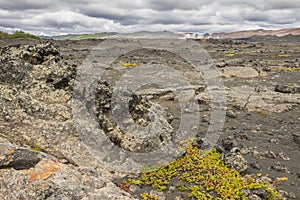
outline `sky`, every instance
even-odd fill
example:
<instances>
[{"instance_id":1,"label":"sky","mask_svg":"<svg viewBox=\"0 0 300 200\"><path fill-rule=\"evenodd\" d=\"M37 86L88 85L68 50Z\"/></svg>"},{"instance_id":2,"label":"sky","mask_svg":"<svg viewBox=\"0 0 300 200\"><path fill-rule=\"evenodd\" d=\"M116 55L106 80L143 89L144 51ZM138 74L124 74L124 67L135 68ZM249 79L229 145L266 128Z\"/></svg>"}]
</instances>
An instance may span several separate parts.
<instances>
[{"instance_id":1,"label":"sky","mask_svg":"<svg viewBox=\"0 0 300 200\"><path fill-rule=\"evenodd\" d=\"M0 30L10 32L17 30L21 30L38 35L55 35L84 33L107 32L132 32L145 30L152 31L195 32L202 33L228 32L241 30L260 29L275 29L300 27L300 5L299 0L253 0L249 1L235 0L209 0L211 1L196 0L100 0L0 0Z\"/></svg>"}]
</instances>

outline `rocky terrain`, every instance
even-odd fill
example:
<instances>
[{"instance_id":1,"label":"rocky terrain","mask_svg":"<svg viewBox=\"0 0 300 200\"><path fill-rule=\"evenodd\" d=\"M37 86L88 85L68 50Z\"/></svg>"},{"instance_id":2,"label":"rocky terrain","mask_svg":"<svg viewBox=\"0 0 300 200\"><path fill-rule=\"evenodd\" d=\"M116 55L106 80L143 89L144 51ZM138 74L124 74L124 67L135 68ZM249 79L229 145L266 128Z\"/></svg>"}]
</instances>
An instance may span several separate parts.
<instances>
[{"instance_id":1,"label":"rocky terrain","mask_svg":"<svg viewBox=\"0 0 300 200\"><path fill-rule=\"evenodd\" d=\"M55 41L15 40L1 41L0 72L0 178L1 184L0 199L139 199L137 195L124 190L117 182L134 174L115 170L104 165L87 149L73 121L72 100L76 75L80 66L84 63L92 48L102 44L102 40L91 39L78 41ZM197 41L211 56L222 77L227 97L227 110L224 128L218 144L219 150L224 153L224 160L227 165L243 173L268 175L274 181L278 176L288 179L277 186L286 199L299 199L300 170L298 156L300 152L300 79L299 43L279 42L264 43L233 40L216 40L210 39ZM189 81L196 92L195 97L199 105L200 125L194 128L199 138L203 138L211 122L210 118L212 110L210 106L211 98L203 77L193 71L192 65L182 57L166 51L149 49L143 49L129 52L117 58L105 72L95 85L95 102L84 102L93 105L89 107L84 104L95 113L95 118L103 133L108 137L110 141L122 149L138 153L148 152L162 146L173 137L180 125L180 106L172 90L162 88L154 84L139 88L129 102L129 109L133 122L145 128L151 119L150 113L155 113L162 127L158 135L149 138L141 137L135 132L128 134L117 126L110 111L113 89L117 82L129 69L143 65L159 65L166 64L184 75ZM160 199L185 199L179 194L160 193ZM255 199L265 199L257 194ZM165 74L156 72L163 79ZM91 60L95 65L100 63ZM239 154L234 157L230 154Z\"/></svg>"}]
</instances>

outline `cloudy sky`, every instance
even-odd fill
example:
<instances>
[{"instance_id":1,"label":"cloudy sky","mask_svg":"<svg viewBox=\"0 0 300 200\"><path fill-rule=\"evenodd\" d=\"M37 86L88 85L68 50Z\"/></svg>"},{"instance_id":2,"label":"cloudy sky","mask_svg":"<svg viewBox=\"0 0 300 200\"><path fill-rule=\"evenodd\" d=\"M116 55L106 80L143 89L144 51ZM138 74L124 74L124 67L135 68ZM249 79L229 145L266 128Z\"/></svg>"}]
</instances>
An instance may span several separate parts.
<instances>
[{"instance_id":1,"label":"cloudy sky","mask_svg":"<svg viewBox=\"0 0 300 200\"><path fill-rule=\"evenodd\" d=\"M300 27L300 5L299 0L250 0L245 1L239 0L212 0L208 1L200 0L129 0L75 0L0 0L0 30L10 32L16 30L22 30L32 33L42 35L55 35L71 33L110 32L131 32L143 30L153 31L166 30L179 32L184 31L191 31L200 33L243 30L263 28L268 29L274 29L296 27Z\"/></svg>"}]
</instances>

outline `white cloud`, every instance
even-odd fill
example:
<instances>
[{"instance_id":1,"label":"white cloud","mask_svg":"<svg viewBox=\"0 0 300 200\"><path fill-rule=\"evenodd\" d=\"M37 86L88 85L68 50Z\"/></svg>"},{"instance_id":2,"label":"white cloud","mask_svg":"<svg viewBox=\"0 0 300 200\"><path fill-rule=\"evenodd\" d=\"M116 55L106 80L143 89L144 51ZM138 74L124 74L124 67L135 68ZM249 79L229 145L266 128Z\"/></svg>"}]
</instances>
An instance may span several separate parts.
<instances>
[{"instance_id":1,"label":"white cloud","mask_svg":"<svg viewBox=\"0 0 300 200\"><path fill-rule=\"evenodd\" d=\"M149 30L156 31L160 30L209 32L230 31L258 28L276 28L295 27L300 26L300 4L295 0L272 0L268 1L260 0L245 1L239 0L214 0L210 1L198 0L189 0L181 1L167 0L163 1L159 0L149 0L145 1L135 0L101 0L103 1L91 0L87 1L81 0L67 1L69 0L46 0L42 1L30 0L0 0L0 30L9 30L20 29L31 32L38 33L46 33L50 35L64 33L99 32L107 31L126 32L131 32L139 30Z\"/></svg>"}]
</instances>

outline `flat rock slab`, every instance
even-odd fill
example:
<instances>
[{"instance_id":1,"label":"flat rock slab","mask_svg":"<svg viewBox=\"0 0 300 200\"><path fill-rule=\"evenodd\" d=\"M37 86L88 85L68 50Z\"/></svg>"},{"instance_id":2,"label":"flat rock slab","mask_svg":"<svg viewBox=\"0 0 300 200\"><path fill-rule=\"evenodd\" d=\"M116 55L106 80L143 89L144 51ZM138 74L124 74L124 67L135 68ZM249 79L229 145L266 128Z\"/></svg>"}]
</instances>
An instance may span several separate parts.
<instances>
[{"instance_id":1,"label":"flat rock slab","mask_svg":"<svg viewBox=\"0 0 300 200\"><path fill-rule=\"evenodd\" d=\"M230 87L226 88L227 96L227 107L236 107L241 109L245 109L249 111L265 112L270 113L278 113L290 110L295 105L299 105L299 94L288 94L276 92L270 89L266 88L261 89L245 85L241 86ZM211 102L209 93L205 90L204 92L197 95L196 99L206 102L210 103Z\"/></svg>"},{"instance_id":2,"label":"flat rock slab","mask_svg":"<svg viewBox=\"0 0 300 200\"><path fill-rule=\"evenodd\" d=\"M251 78L259 76L259 72L254 69L250 67L225 67L223 71L223 75L226 77L234 77L247 78Z\"/></svg>"}]
</instances>

